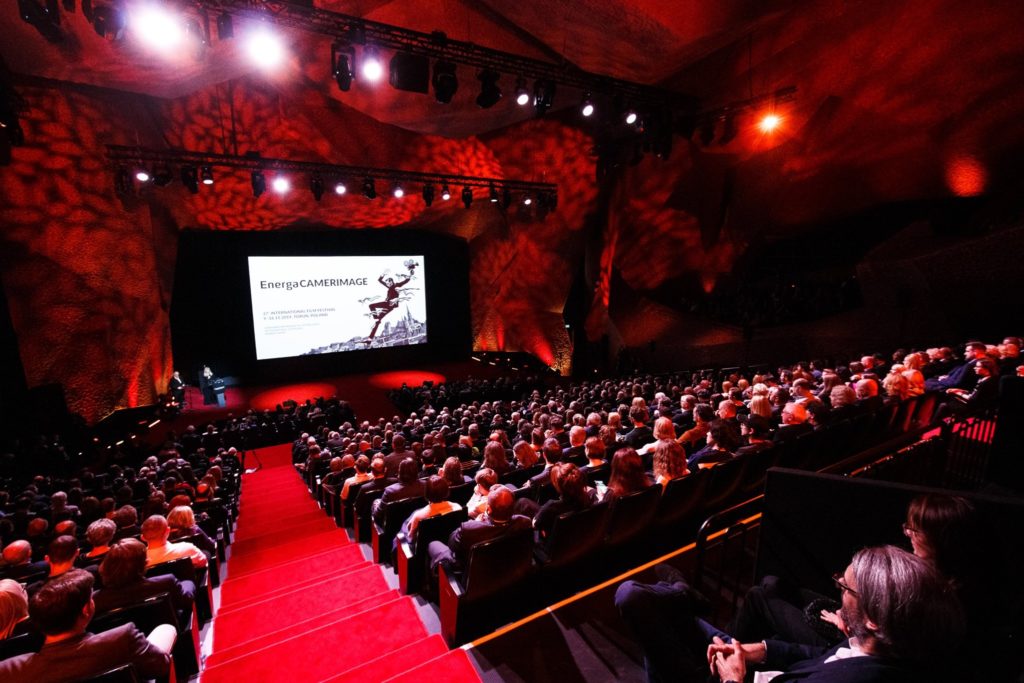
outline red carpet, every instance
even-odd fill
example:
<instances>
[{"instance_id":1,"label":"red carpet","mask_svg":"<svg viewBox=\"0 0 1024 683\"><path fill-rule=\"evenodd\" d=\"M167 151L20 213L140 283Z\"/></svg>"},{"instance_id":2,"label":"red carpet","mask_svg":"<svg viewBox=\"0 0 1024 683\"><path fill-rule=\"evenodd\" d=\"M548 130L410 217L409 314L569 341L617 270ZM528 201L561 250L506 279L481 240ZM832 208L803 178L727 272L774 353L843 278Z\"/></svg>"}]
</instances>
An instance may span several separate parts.
<instances>
[{"instance_id":1,"label":"red carpet","mask_svg":"<svg viewBox=\"0 0 1024 683\"><path fill-rule=\"evenodd\" d=\"M326 680L381 681L399 675L408 680L422 680L421 675L458 683L480 680L462 650L448 652L441 637L428 635L412 599L390 589L380 567L366 560L362 550L319 509L291 464L290 443L258 451L263 468L243 478L238 526L227 563L227 578L220 589L221 605L213 624L213 651L206 661L202 683L285 681L292 683L315 683Z\"/></svg>"}]
</instances>

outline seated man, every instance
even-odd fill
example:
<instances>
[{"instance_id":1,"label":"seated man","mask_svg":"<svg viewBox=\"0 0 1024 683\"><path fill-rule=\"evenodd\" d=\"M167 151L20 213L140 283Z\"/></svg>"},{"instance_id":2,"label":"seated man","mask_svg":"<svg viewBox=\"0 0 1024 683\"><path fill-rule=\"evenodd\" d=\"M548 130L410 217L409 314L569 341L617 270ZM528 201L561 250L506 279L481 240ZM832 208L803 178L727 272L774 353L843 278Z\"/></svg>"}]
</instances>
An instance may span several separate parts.
<instances>
[{"instance_id":1,"label":"seated man","mask_svg":"<svg viewBox=\"0 0 1024 683\"><path fill-rule=\"evenodd\" d=\"M32 562L33 547L27 540L16 540L4 547L2 555L3 564L0 576L16 580L46 571L50 565L44 560Z\"/></svg>"},{"instance_id":2,"label":"seated man","mask_svg":"<svg viewBox=\"0 0 1024 683\"><path fill-rule=\"evenodd\" d=\"M36 582L28 586L29 596L33 595L41 589L44 584L66 573L75 567L75 563L79 554L79 548L75 537L65 535L55 538L50 545L45 559L49 565L48 578Z\"/></svg>"},{"instance_id":3,"label":"seated man","mask_svg":"<svg viewBox=\"0 0 1024 683\"><path fill-rule=\"evenodd\" d=\"M145 576L147 555L146 546L136 539L124 539L113 546L98 567L104 586L94 594L96 612L101 614L112 609L133 604L162 593L169 593L176 610L186 617L190 612L194 600L195 586L191 581L179 581L172 575L163 575L149 578Z\"/></svg>"},{"instance_id":4,"label":"seated man","mask_svg":"<svg viewBox=\"0 0 1024 683\"><path fill-rule=\"evenodd\" d=\"M627 580L617 588L615 604L642 643L649 680L707 681L709 667L714 681L745 681L748 667L759 669L754 681L800 681L808 683L899 683L936 680L935 675L949 661L943 658L954 650L964 631L963 610L944 578L929 563L892 545L859 550L842 576L834 577L843 602L839 614L850 638L831 648L807 646L774 640L742 644L693 615L697 598L678 572L662 564L660 583L649 585Z\"/></svg>"},{"instance_id":5,"label":"seated man","mask_svg":"<svg viewBox=\"0 0 1024 683\"><path fill-rule=\"evenodd\" d=\"M169 542L170 528L166 518L160 515L154 515L146 519L142 526L142 536L147 545L147 568L158 564L175 560L186 557L190 558L195 568L206 568L208 561L206 555L193 544L186 542Z\"/></svg>"},{"instance_id":6,"label":"seated man","mask_svg":"<svg viewBox=\"0 0 1024 683\"><path fill-rule=\"evenodd\" d=\"M486 511L479 519L465 522L450 535L447 545L438 541L431 542L427 550L431 563L432 570L436 572L438 566L443 564L448 572L462 572L468 565L470 551L473 545L495 539L508 533L530 529L532 525L528 517L512 514L515 498L511 490L501 485L494 485L488 495Z\"/></svg>"},{"instance_id":7,"label":"seated man","mask_svg":"<svg viewBox=\"0 0 1024 683\"><path fill-rule=\"evenodd\" d=\"M448 500L450 487L446 479L437 475L432 475L427 481L425 488L425 496L427 500L427 505L414 511L403 523L402 532L409 541L415 546L418 525L425 519L461 510L461 505Z\"/></svg>"},{"instance_id":8,"label":"seated man","mask_svg":"<svg viewBox=\"0 0 1024 683\"><path fill-rule=\"evenodd\" d=\"M143 679L167 674L176 633L172 625L160 624L146 637L134 625L128 624L97 634L85 633L96 609L92 599L93 577L87 571L75 569L46 584L29 602L30 621L46 636L41 651L0 661L0 681L32 681L36 683L58 683L89 678L124 664L133 664L136 675Z\"/></svg>"},{"instance_id":9,"label":"seated man","mask_svg":"<svg viewBox=\"0 0 1024 683\"><path fill-rule=\"evenodd\" d=\"M392 484L387 487L381 497L373 503L372 510L373 521L382 527L385 523L386 509L385 505L390 502L423 497L424 493L424 484L418 477L419 469L415 460L411 458L407 458L400 463L398 483Z\"/></svg>"},{"instance_id":10,"label":"seated man","mask_svg":"<svg viewBox=\"0 0 1024 683\"><path fill-rule=\"evenodd\" d=\"M375 478L370 472L370 459L364 455L360 455L355 462L355 474L344 481L340 496L343 501L347 501L348 499L351 486L355 484L360 484Z\"/></svg>"}]
</instances>

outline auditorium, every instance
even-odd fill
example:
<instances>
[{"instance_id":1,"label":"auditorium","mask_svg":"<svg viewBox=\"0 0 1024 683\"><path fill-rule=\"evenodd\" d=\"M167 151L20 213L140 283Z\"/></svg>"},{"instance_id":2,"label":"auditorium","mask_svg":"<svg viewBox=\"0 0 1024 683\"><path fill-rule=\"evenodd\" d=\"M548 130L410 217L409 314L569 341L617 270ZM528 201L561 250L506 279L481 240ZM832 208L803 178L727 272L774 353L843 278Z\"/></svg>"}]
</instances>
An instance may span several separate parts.
<instances>
[{"instance_id":1,"label":"auditorium","mask_svg":"<svg viewBox=\"0 0 1024 683\"><path fill-rule=\"evenodd\" d=\"M597 682L1022 683L1024 524L1024 277L1024 89L1024 2L657 0L5 0L0 16L0 681L18 682Z\"/></svg>"}]
</instances>

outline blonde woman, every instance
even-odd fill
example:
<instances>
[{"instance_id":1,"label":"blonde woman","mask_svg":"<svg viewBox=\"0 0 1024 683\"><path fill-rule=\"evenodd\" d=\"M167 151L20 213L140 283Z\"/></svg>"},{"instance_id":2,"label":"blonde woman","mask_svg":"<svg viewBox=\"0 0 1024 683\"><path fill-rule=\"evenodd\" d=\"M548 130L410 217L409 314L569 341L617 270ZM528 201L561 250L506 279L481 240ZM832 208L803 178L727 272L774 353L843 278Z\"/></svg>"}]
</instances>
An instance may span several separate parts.
<instances>
[{"instance_id":1,"label":"blonde woman","mask_svg":"<svg viewBox=\"0 0 1024 683\"><path fill-rule=\"evenodd\" d=\"M28 619L28 597L25 587L20 583L11 579L1 579L0 584L0 640L5 640L13 634L17 626Z\"/></svg>"}]
</instances>

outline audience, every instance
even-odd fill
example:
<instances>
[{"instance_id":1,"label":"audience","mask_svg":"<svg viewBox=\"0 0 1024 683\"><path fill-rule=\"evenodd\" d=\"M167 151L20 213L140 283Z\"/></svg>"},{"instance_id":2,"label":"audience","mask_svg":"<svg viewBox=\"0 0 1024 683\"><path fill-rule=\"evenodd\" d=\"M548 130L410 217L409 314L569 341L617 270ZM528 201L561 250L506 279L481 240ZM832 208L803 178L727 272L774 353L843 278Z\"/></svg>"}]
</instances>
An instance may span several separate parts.
<instances>
[{"instance_id":1,"label":"audience","mask_svg":"<svg viewBox=\"0 0 1024 683\"><path fill-rule=\"evenodd\" d=\"M158 515L150 516L142 525L142 537L147 547L147 567L183 558L190 558L194 568L206 568L208 561L206 555L192 543L182 542L170 542L169 538L171 530L165 517Z\"/></svg>"}]
</instances>

